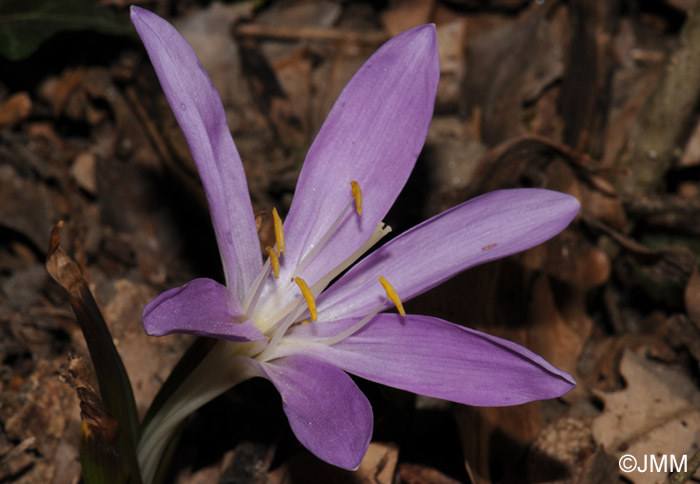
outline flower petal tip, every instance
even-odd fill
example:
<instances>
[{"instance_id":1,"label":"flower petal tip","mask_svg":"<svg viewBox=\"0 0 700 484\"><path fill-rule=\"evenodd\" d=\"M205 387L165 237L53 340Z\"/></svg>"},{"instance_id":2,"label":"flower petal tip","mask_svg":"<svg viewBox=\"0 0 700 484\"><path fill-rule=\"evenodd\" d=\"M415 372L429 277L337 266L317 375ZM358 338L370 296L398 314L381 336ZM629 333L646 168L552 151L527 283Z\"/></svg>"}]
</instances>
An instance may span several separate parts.
<instances>
[{"instance_id":1,"label":"flower petal tip","mask_svg":"<svg viewBox=\"0 0 700 484\"><path fill-rule=\"evenodd\" d=\"M425 24L412 28L405 32L406 33L412 32L415 35L421 34L426 35L426 38L430 37L436 39L436 27L434 23Z\"/></svg>"},{"instance_id":2,"label":"flower petal tip","mask_svg":"<svg viewBox=\"0 0 700 484\"><path fill-rule=\"evenodd\" d=\"M151 12L135 5L130 6L130 17L133 23L136 21L142 20L150 14L152 14Z\"/></svg>"},{"instance_id":3,"label":"flower petal tip","mask_svg":"<svg viewBox=\"0 0 700 484\"><path fill-rule=\"evenodd\" d=\"M561 225L557 233L567 227L579 212L581 207L580 201L575 197L567 193L546 189L534 188L536 189L524 188L519 189L499 190L490 193L498 193L502 192L506 194L509 192L519 197L525 195L525 198L533 197L541 207L545 209L542 213L542 216L546 212L553 223Z\"/></svg>"},{"instance_id":4,"label":"flower petal tip","mask_svg":"<svg viewBox=\"0 0 700 484\"><path fill-rule=\"evenodd\" d=\"M570 384L569 388L563 393L561 394L563 395L569 391L576 387L577 384L573 376L566 372L562 370L560 370L560 374L564 380Z\"/></svg>"},{"instance_id":5,"label":"flower petal tip","mask_svg":"<svg viewBox=\"0 0 700 484\"><path fill-rule=\"evenodd\" d=\"M576 381L572 375L565 371L555 366L550 364L537 355L532 354L542 363L542 368L549 373L548 377L549 384L546 384L544 379L540 381L543 384L540 390L541 395L535 399L549 399L562 397L567 394L577 386Z\"/></svg>"},{"instance_id":6,"label":"flower petal tip","mask_svg":"<svg viewBox=\"0 0 700 484\"><path fill-rule=\"evenodd\" d=\"M406 31L390 39L380 50L386 49L387 52L393 52L397 55L405 55L410 52L410 58L411 62L422 66L423 71L429 78L436 77L428 84L438 83L440 70L438 42L436 28L434 24L424 24ZM432 97L436 96L433 91Z\"/></svg>"},{"instance_id":7,"label":"flower petal tip","mask_svg":"<svg viewBox=\"0 0 700 484\"><path fill-rule=\"evenodd\" d=\"M137 31L139 35L145 43L148 38L155 34L149 30L154 29L159 32L170 29L174 29L169 23L154 13L146 9L133 5L130 8L130 19ZM145 31L144 28L148 28Z\"/></svg>"},{"instance_id":8,"label":"flower petal tip","mask_svg":"<svg viewBox=\"0 0 700 484\"><path fill-rule=\"evenodd\" d=\"M562 230L572 222L576 217L580 211L581 207L581 202L575 197L571 195L560 192L561 198L560 204L563 215L563 219L565 220L565 224Z\"/></svg>"},{"instance_id":9,"label":"flower petal tip","mask_svg":"<svg viewBox=\"0 0 700 484\"><path fill-rule=\"evenodd\" d=\"M392 41L403 43L415 43L414 50L418 50L417 48L424 46L426 52L436 60L439 60L439 54L436 28L434 24L425 24L414 28L413 28L395 37Z\"/></svg>"},{"instance_id":10,"label":"flower petal tip","mask_svg":"<svg viewBox=\"0 0 700 484\"><path fill-rule=\"evenodd\" d=\"M575 197L571 195L566 194L562 194L564 199L562 203L573 212L573 215L576 215L579 211L581 207L581 202Z\"/></svg>"},{"instance_id":11,"label":"flower petal tip","mask_svg":"<svg viewBox=\"0 0 700 484\"><path fill-rule=\"evenodd\" d=\"M574 389L577 385L574 379L570 375L566 374L566 376L562 375L562 377L566 380L561 382L558 386L556 391L549 397L546 397L542 399L551 398L559 398L564 396Z\"/></svg>"}]
</instances>

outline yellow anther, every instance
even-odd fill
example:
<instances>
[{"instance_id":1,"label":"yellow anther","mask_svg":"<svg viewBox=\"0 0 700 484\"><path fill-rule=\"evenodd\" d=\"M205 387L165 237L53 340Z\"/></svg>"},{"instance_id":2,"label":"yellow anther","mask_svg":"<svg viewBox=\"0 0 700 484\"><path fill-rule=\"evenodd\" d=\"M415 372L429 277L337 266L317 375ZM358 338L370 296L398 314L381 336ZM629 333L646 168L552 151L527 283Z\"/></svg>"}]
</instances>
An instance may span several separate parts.
<instances>
[{"instance_id":1,"label":"yellow anther","mask_svg":"<svg viewBox=\"0 0 700 484\"><path fill-rule=\"evenodd\" d=\"M358 214L362 216L362 192L358 182L356 181L351 181L351 188L352 194L355 200L356 208Z\"/></svg>"},{"instance_id":2,"label":"yellow anther","mask_svg":"<svg viewBox=\"0 0 700 484\"><path fill-rule=\"evenodd\" d=\"M306 302L309 309L310 314L313 321L317 321L317 310L315 300L313 294L305 281L301 277L296 277L294 280L299 287Z\"/></svg>"},{"instance_id":3,"label":"yellow anther","mask_svg":"<svg viewBox=\"0 0 700 484\"><path fill-rule=\"evenodd\" d=\"M279 278L280 266L279 257L272 248L268 246L265 250L268 253L275 278L277 279Z\"/></svg>"},{"instance_id":4,"label":"yellow anther","mask_svg":"<svg viewBox=\"0 0 700 484\"><path fill-rule=\"evenodd\" d=\"M306 325L311 323L311 321L309 320L305 320L301 322L300 325Z\"/></svg>"},{"instance_id":5,"label":"yellow anther","mask_svg":"<svg viewBox=\"0 0 700 484\"><path fill-rule=\"evenodd\" d=\"M406 314L401 300L398 294L394 288L387 279L380 275L378 277L379 281L385 290L388 298L394 303L398 311L401 316L405 316Z\"/></svg>"},{"instance_id":6,"label":"yellow anther","mask_svg":"<svg viewBox=\"0 0 700 484\"><path fill-rule=\"evenodd\" d=\"M276 243L277 255L279 256L285 253L285 243L284 230L283 226L282 221L275 207L272 211L274 226L274 230Z\"/></svg>"}]
</instances>

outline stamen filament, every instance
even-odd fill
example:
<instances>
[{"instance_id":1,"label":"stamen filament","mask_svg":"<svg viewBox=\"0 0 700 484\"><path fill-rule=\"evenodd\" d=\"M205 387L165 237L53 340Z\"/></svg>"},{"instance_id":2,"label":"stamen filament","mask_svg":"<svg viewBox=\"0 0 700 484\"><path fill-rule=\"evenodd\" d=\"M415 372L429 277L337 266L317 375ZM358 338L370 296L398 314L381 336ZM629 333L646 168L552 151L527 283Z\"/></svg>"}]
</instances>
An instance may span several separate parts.
<instances>
[{"instance_id":1,"label":"stamen filament","mask_svg":"<svg viewBox=\"0 0 700 484\"><path fill-rule=\"evenodd\" d=\"M368 323L384 308L386 302L384 299L377 307L360 321L344 331L332 337L318 341L328 346L332 346L351 336L364 327Z\"/></svg>"},{"instance_id":2,"label":"stamen filament","mask_svg":"<svg viewBox=\"0 0 700 484\"><path fill-rule=\"evenodd\" d=\"M295 286L294 284L284 285L283 291L265 301L265 308L270 310L261 312L266 316L262 319L256 320L256 323L262 332L266 334L277 331L285 320L290 312L294 311L298 301L294 298L282 307L280 307L280 301L286 300L282 295ZM320 294L328 285L333 280L385 236L391 232L391 228L380 221L375 230L365 243L352 254L312 286L311 289L312 294ZM266 263L269 273L270 259ZM294 277L301 268L296 268ZM247 314L252 315L252 309L247 311ZM257 302L260 292L258 292L255 301ZM346 210L351 206L348 203ZM244 305L244 310L248 307Z\"/></svg>"},{"instance_id":3,"label":"stamen filament","mask_svg":"<svg viewBox=\"0 0 700 484\"><path fill-rule=\"evenodd\" d=\"M265 263L261 271L256 278L247 296L243 303L243 309L249 317L252 315L262 292L264 280L268 277L272 260L268 259Z\"/></svg>"},{"instance_id":4,"label":"stamen filament","mask_svg":"<svg viewBox=\"0 0 700 484\"><path fill-rule=\"evenodd\" d=\"M285 239L284 230L283 226L282 221L275 207L272 211L274 227L274 231L276 243L277 255L279 256L285 253Z\"/></svg>"},{"instance_id":5,"label":"stamen filament","mask_svg":"<svg viewBox=\"0 0 700 484\"><path fill-rule=\"evenodd\" d=\"M374 231L365 243L352 254L317 282L312 288L314 293L319 294L325 289L330 282L364 254L380 240L386 235L392 231L391 227L380 221Z\"/></svg>"},{"instance_id":6,"label":"stamen filament","mask_svg":"<svg viewBox=\"0 0 700 484\"><path fill-rule=\"evenodd\" d=\"M338 228L341 222L343 221L352 202L350 201L328 229L323 236L307 255L303 259L297 266L292 277L299 275L318 254Z\"/></svg>"},{"instance_id":7,"label":"stamen filament","mask_svg":"<svg viewBox=\"0 0 700 484\"><path fill-rule=\"evenodd\" d=\"M288 313L286 317L271 329L273 333L272 337L263 351L255 357L257 360L262 362L266 361L276 348L292 324L300 317L304 310L301 304L301 298L297 298L294 302L294 308Z\"/></svg>"},{"instance_id":8,"label":"stamen filament","mask_svg":"<svg viewBox=\"0 0 700 484\"><path fill-rule=\"evenodd\" d=\"M405 316L406 314L401 300L398 294L394 288L387 279L380 275L378 278L379 281L385 290L388 298L394 303L398 311L401 316Z\"/></svg>"},{"instance_id":9,"label":"stamen filament","mask_svg":"<svg viewBox=\"0 0 700 484\"><path fill-rule=\"evenodd\" d=\"M362 215L362 192L359 183L356 181L351 181L351 191L354 198L358 215Z\"/></svg>"},{"instance_id":10,"label":"stamen filament","mask_svg":"<svg viewBox=\"0 0 700 484\"><path fill-rule=\"evenodd\" d=\"M275 279L279 279L280 267L279 257L276 253L272 248L268 246L265 250L268 254L271 265L274 273Z\"/></svg>"},{"instance_id":11,"label":"stamen filament","mask_svg":"<svg viewBox=\"0 0 700 484\"><path fill-rule=\"evenodd\" d=\"M313 294L305 281L301 277L296 277L294 280L299 287L309 309L312 321L317 321L317 310L315 300Z\"/></svg>"}]
</instances>

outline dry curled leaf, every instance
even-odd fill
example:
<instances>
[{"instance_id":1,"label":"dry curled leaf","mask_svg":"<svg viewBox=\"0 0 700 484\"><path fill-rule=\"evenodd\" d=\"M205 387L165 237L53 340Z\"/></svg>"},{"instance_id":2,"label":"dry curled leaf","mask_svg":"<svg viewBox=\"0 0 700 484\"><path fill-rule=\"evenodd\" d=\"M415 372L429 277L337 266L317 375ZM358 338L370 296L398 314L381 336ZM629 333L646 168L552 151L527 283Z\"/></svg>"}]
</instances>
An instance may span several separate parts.
<instances>
[{"instance_id":1,"label":"dry curled leaf","mask_svg":"<svg viewBox=\"0 0 700 484\"><path fill-rule=\"evenodd\" d=\"M626 389L612 393L597 393L605 404L604 412L593 421L593 436L596 442L618 458L624 455L632 455L642 467L644 456L655 455L674 455L679 460L700 446L700 392L688 377L671 367L650 361L631 352L625 352L620 363L620 372L627 385ZM635 484L655 484L662 481L667 475L662 472L653 472L649 468L647 472L632 471L624 476Z\"/></svg>"}]
</instances>

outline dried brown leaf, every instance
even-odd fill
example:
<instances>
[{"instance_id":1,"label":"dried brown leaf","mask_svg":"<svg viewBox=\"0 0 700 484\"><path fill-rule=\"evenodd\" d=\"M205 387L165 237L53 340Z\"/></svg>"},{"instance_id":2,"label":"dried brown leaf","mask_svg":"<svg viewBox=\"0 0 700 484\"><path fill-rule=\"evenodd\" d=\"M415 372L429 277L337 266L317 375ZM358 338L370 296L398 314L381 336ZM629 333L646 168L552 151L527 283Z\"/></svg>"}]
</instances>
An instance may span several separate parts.
<instances>
[{"instance_id":1,"label":"dried brown leaf","mask_svg":"<svg viewBox=\"0 0 700 484\"><path fill-rule=\"evenodd\" d=\"M0 105L0 127L10 127L15 125L29 116L32 106L32 100L27 92L22 91L12 95L1 104Z\"/></svg>"},{"instance_id":2,"label":"dried brown leaf","mask_svg":"<svg viewBox=\"0 0 700 484\"><path fill-rule=\"evenodd\" d=\"M398 448L393 444L371 442L367 452L357 471L346 471L330 465L317 459L306 453L300 454L290 459L283 465L268 474L268 483L273 484L325 484L331 482L338 484L392 484L398 460Z\"/></svg>"},{"instance_id":3,"label":"dried brown leaf","mask_svg":"<svg viewBox=\"0 0 700 484\"><path fill-rule=\"evenodd\" d=\"M603 445L608 452L618 457L627 454L634 456L640 465L644 456L673 454L679 459L694 446L700 445L700 393L690 379L675 369L648 360L629 351L624 353L620 365L620 371L627 384L626 389L613 393L597 393L605 403L605 411L593 421L593 435L597 443ZM665 479L665 474L649 469L645 472L634 471L624 475L636 484L655 484Z\"/></svg>"},{"instance_id":4,"label":"dried brown leaf","mask_svg":"<svg viewBox=\"0 0 700 484\"><path fill-rule=\"evenodd\" d=\"M435 0L401 0L392 3L388 8L381 13L380 17L383 27L392 37L412 28L424 24L429 23L435 7Z\"/></svg>"},{"instance_id":5,"label":"dried brown leaf","mask_svg":"<svg viewBox=\"0 0 700 484\"><path fill-rule=\"evenodd\" d=\"M461 482L447 476L438 470L433 468L418 464L404 463L399 466L399 473L403 482L406 484L461 484Z\"/></svg>"},{"instance_id":6,"label":"dried brown leaf","mask_svg":"<svg viewBox=\"0 0 700 484\"><path fill-rule=\"evenodd\" d=\"M544 427L541 402L533 402L527 404L510 407L472 407L462 406L456 407L454 412L458 427L466 467L471 480L476 484L489 484L493 482L499 482L525 453L527 446Z\"/></svg>"},{"instance_id":7,"label":"dried brown leaf","mask_svg":"<svg viewBox=\"0 0 700 484\"><path fill-rule=\"evenodd\" d=\"M472 113L477 106L482 114L482 126L483 142L491 146L526 132L523 122L523 103L536 100L544 88L560 76L564 68L560 46L556 43L546 18L546 8L534 5L518 21L501 25L470 41L468 48L469 61L465 87L467 112Z\"/></svg>"}]
</instances>

